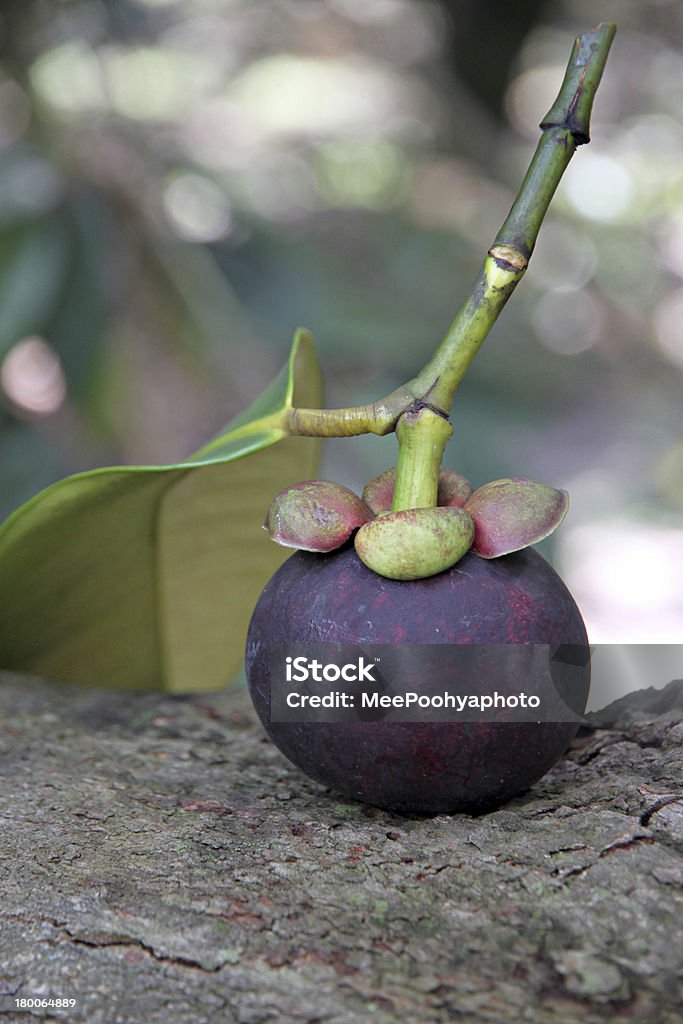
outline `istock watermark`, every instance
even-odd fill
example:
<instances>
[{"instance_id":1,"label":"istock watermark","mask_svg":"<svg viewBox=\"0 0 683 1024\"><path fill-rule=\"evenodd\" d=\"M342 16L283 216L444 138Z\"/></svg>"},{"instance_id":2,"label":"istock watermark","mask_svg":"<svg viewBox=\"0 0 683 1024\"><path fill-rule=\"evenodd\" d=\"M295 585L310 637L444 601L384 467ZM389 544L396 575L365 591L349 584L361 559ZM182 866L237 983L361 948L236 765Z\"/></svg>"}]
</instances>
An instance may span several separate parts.
<instances>
[{"instance_id":1,"label":"istock watermark","mask_svg":"<svg viewBox=\"0 0 683 1024\"><path fill-rule=\"evenodd\" d=\"M363 657L359 658L355 664L348 663L341 665L333 663L326 664L315 659L310 660L304 656L295 657L285 656L285 677L287 682L306 682L310 680L317 681L335 682L341 680L348 682L365 681L376 682L373 670L375 666L366 664Z\"/></svg>"},{"instance_id":2,"label":"istock watermark","mask_svg":"<svg viewBox=\"0 0 683 1024\"><path fill-rule=\"evenodd\" d=\"M477 722L482 721L581 722L590 667L591 648L574 645L483 645L479 644L387 645L317 644L300 645L295 651L277 644L269 650L271 722L391 721L396 722L433 721Z\"/></svg>"}]
</instances>

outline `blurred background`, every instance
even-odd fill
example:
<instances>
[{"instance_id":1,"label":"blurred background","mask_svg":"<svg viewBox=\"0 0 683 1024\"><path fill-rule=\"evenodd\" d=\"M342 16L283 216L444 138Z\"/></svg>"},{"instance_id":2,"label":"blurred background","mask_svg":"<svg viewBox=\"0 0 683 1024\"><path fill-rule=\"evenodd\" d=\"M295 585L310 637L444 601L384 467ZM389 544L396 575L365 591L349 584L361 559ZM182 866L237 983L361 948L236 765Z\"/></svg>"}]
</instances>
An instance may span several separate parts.
<instances>
[{"instance_id":1,"label":"blurred background","mask_svg":"<svg viewBox=\"0 0 683 1024\"><path fill-rule=\"evenodd\" d=\"M543 548L576 594L594 643L680 644L683 631L683 6L672 0L499 4L489 0L4 0L0 17L0 517L63 475L103 464L175 462L192 452L257 395L284 363L294 327L307 325L318 338L331 405L355 404L382 396L421 368L461 303L517 189L538 138L537 124L556 95L574 36L604 19L618 22L619 30L595 106L591 146L580 149L560 188L525 279L473 365L454 407L455 434L445 461L478 484L505 475L529 476L570 490L573 505L566 523ZM331 441L321 474L356 488L395 460L395 439Z\"/></svg>"}]
</instances>

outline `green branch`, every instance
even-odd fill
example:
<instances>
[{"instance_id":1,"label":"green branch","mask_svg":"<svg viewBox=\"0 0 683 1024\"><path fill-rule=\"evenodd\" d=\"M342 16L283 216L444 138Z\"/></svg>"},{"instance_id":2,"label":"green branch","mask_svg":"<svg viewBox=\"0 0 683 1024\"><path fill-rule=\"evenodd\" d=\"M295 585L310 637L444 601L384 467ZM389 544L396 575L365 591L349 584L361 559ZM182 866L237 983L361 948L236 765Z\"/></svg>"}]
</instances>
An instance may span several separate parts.
<instances>
[{"instance_id":1,"label":"green branch","mask_svg":"<svg viewBox=\"0 0 683 1024\"><path fill-rule=\"evenodd\" d=\"M283 426L289 434L302 436L333 437L355 436L367 433L384 435L393 431L401 415L412 406L418 396L406 384L379 401L360 406L331 410L321 410L290 407L285 411Z\"/></svg>"},{"instance_id":2,"label":"green branch","mask_svg":"<svg viewBox=\"0 0 683 1024\"><path fill-rule=\"evenodd\" d=\"M384 399L367 405L337 410L286 409L282 426L287 433L320 436L349 436L366 433L385 434L397 429L400 420L429 405L437 413L448 416L458 385L527 267L542 222L560 180L577 147L589 141L589 124L593 102L616 30L615 25L603 24L576 40L557 99L541 123L542 135L517 197L487 256L470 294L431 360L416 377ZM440 415L419 417L409 432L403 432L403 437L411 436L410 450L404 451L399 432L400 453L396 484L400 505L416 499L416 479L431 480L424 493L431 492L442 454ZM415 431L435 431L433 446L415 440ZM436 468L415 467L415 459L423 460L428 449Z\"/></svg>"},{"instance_id":3,"label":"green branch","mask_svg":"<svg viewBox=\"0 0 683 1024\"><path fill-rule=\"evenodd\" d=\"M523 274L533 251L540 227L559 182L577 147L589 141L589 122L594 98L617 26L604 24L576 40L558 97L541 123L542 135L517 197L491 248L470 296L461 309L433 358L409 386L420 396L428 391L431 402L449 412L456 391L470 364Z\"/></svg>"}]
</instances>

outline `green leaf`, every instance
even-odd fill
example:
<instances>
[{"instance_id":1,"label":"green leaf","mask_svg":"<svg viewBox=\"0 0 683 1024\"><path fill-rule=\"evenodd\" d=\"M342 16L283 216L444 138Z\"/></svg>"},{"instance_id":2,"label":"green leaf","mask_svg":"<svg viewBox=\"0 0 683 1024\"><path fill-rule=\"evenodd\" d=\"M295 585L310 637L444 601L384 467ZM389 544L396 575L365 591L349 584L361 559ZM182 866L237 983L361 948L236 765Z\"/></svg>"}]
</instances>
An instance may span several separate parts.
<instances>
[{"instance_id":1,"label":"green leaf","mask_svg":"<svg viewBox=\"0 0 683 1024\"><path fill-rule=\"evenodd\" d=\"M287 436L278 421L284 408L321 405L322 385L312 337L300 329L295 337L287 367L262 395L211 442L185 462L167 466L102 468L70 477L46 489L16 511L0 527L0 667L62 679L129 689L163 689L173 692L205 691L226 686L242 660L244 640L251 611L265 582L287 555L260 528L272 496L291 481L316 474L319 440Z\"/></svg>"}]
</instances>

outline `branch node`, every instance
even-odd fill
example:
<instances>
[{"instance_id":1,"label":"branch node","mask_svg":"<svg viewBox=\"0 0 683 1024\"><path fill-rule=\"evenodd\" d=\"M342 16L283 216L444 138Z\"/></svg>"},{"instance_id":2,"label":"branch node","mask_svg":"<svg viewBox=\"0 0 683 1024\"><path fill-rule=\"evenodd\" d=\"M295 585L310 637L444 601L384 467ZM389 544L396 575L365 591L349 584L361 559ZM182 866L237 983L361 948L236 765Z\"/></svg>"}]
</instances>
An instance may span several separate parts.
<instances>
[{"instance_id":1,"label":"branch node","mask_svg":"<svg viewBox=\"0 0 683 1024\"><path fill-rule=\"evenodd\" d=\"M527 257L519 250L513 246L502 244L494 244L488 251L488 255L492 257L500 269L518 272L525 270L528 262Z\"/></svg>"},{"instance_id":2,"label":"branch node","mask_svg":"<svg viewBox=\"0 0 683 1024\"><path fill-rule=\"evenodd\" d=\"M576 39L557 99L539 125L543 132L551 128L562 129L570 133L577 147L590 142L590 119L596 91L600 82L609 50L616 31L615 24L601 23L596 29Z\"/></svg>"}]
</instances>

